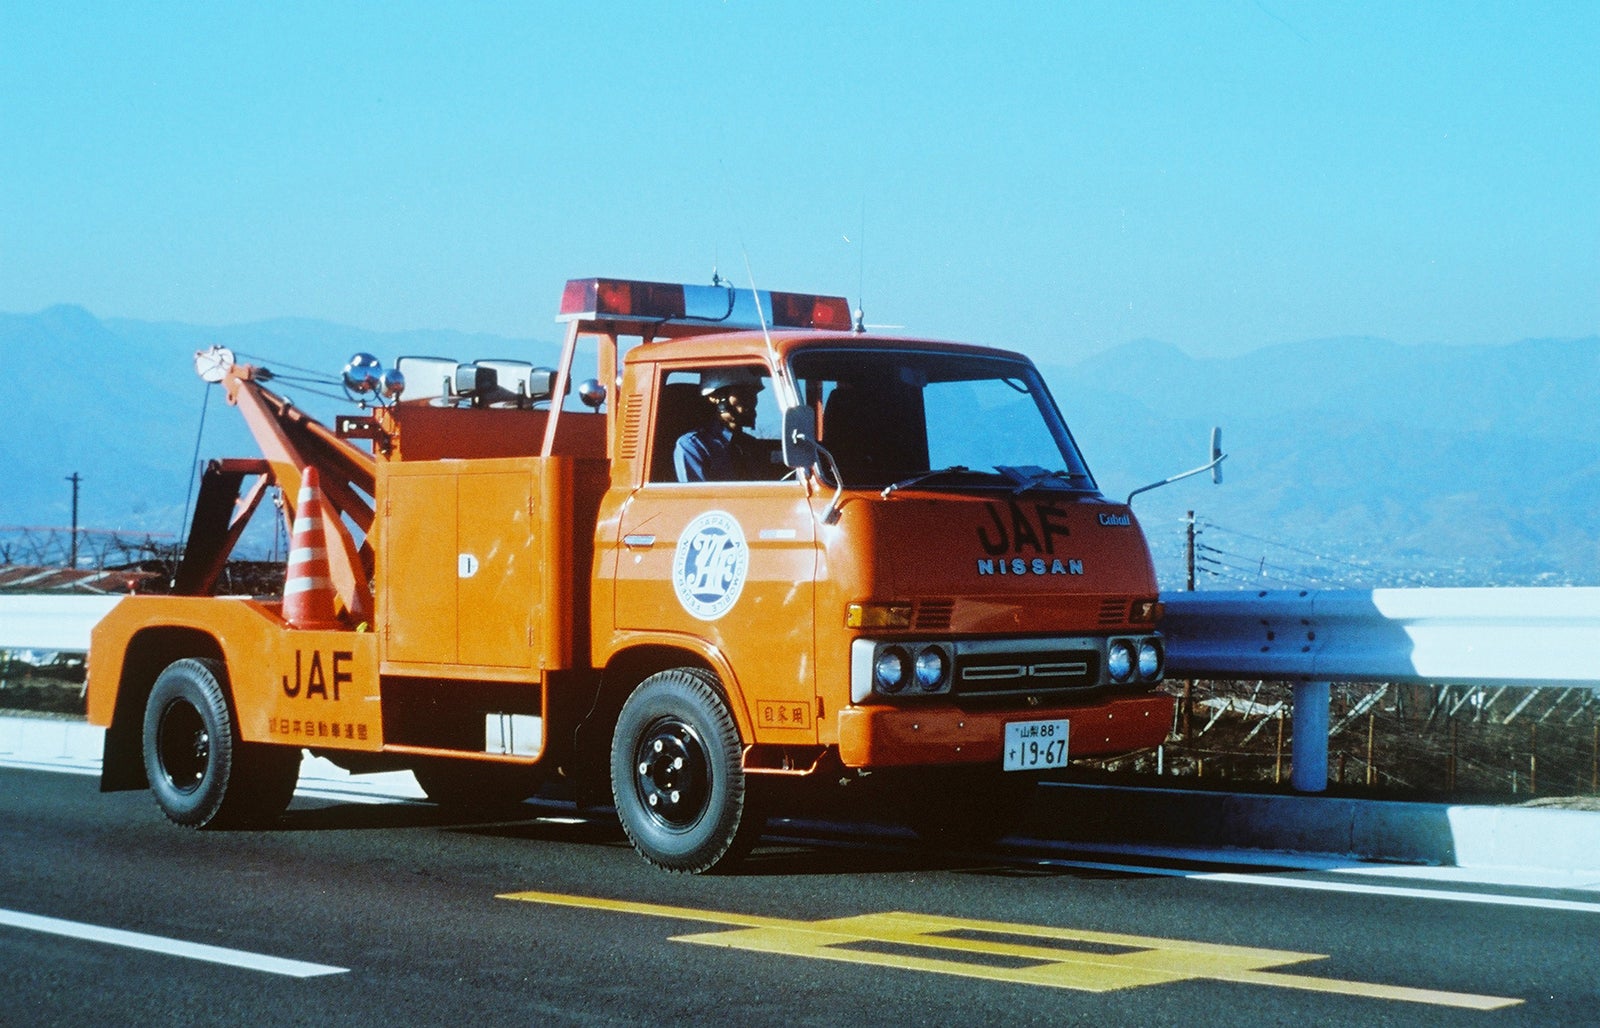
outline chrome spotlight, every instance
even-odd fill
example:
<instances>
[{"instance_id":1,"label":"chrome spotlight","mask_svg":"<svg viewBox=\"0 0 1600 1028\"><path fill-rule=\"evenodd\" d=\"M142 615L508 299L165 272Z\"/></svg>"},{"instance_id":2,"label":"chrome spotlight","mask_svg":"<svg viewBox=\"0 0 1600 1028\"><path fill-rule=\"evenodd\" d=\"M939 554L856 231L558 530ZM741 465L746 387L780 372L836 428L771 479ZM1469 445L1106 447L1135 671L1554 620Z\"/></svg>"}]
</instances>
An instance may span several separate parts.
<instances>
[{"instance_id":1,"label":"chrome spotlight","mask_svg":"<svg viewBox=\"0 0 1600 1028\"><path fill-rule=\"evenodd\" d=\"M383 370L381 363L375 356L365 353L356 353L343 369L343 382L346 389L353 393L360 395L375 391L378 387Z\"/></svg>"}]
</instances>

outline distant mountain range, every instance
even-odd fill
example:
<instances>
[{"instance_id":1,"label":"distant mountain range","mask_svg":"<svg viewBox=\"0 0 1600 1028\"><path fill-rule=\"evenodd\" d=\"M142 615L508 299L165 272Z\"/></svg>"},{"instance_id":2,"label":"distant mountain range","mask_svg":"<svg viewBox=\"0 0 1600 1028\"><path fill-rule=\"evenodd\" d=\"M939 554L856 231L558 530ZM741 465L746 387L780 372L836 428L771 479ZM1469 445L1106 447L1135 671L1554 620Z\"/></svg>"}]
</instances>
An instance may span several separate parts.
<instances>
[{"instance_id":1,"label":"distant mountain range","mask_svg":"<svg viewBox=\"0 0 1600 1028\"><path fill-rule=\"evenodd\" d=\"M1530 340L1502 346L1405 346L1377 339L1345 338L1285 344L1230 358L1200 359L1160 342L1132 342L1075 364L1040 363L1102 488L1113 497L1205 462L1210 427L1223 427L1224 485L1201 477L1138 496L1134 505L1156 552L1163 589L1183 588L1186 510L1197 511L1200 588L1600 583L1600 336L1576 340ZM318 321L279 320L222 328L97 318L79 307L59 306L32 315L0 314L0 401L6 414L0 437L0 526L66 525L70 517L70 473L83 475L80 523L88 527L181 534L203 411L199 458L255 454L241 419L194 375L192 353L218 343L283 374L283 391L320 418L350 407L331 386L292 386L289 375L332 380L351 354L365 350L389 363L406 354L555 361L554 342L440 331L376 333Z\"/></svg>"}]
</instances>

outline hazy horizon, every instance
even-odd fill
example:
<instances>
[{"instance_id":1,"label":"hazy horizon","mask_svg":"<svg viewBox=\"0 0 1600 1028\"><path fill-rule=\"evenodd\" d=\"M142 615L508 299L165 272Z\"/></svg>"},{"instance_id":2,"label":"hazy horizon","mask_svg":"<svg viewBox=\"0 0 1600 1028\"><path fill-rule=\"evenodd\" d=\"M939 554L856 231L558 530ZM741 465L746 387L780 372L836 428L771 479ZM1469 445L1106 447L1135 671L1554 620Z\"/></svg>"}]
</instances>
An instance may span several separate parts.
<instances>
[{"instance_id":1,"label":"hazy horizon","mask_svg":"<svg viewBox=\"0 0 1600 1028\"><path fill-rule=\"evenodd\" d=\"M1039 360L1069 361L1147 337L1204 357L1315 337L1377 337L1407 344L1585 337L1600 323L1600 4L1328 4L1291 0L979 5L706 2L452 8L400 2L376 18L357 5L111 5L70 1L0 10L0 310L35 310L70 301L105 316L226 326L291 315L386 331L423 327L539 337L565 279L598 275L704 283L716 269L738 285L846 294L873 322L905 325L907 333L1000 344L1025 337Z\"/></svg>"}]
</instances>

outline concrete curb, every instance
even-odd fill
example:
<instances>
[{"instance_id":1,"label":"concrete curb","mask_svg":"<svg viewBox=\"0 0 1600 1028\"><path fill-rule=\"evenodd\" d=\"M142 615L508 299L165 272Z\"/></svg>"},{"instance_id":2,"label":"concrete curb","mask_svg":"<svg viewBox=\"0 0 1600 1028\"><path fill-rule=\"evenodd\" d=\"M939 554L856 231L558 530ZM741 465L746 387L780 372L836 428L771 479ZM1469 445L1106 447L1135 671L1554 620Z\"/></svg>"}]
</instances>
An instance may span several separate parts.
<instances>
[{"instance_id":1,"label":"concrete curb","mask_svg":"<svg viewBox=\"0 0 1600 1028\"><path fill-rule=\"evenodd\" d=\"M104 730L80 720L0 716L0 762L43 769L98 774L102 762ZM424 794L408 771L360 775L352 775L321 757L303 760L297 793L369 802L422 799Z\"/></svg>"},{"instance_id":2,"label":"concrete curb","mask_svg":"<svg viewBox=\"0 0 1600 1028\"><path fill-rule=\"evenodd\" d=\"M102 758L104 730L77 719L0 716L0 758L31 763L63 763L86 766L92 764L97 771Z\"/></svg>"},{"instance_id":3,"label":"concrete curb","mask_svg":"<svg viewBox=\"0 0 1600 1028\"><path fill-rule=\"evenodd\" d=\"M1469 806L1339 798L1203 792L1194 790L1047 785L1025 830L1036 837L1068 842L1178 848L1222 848L1363 860L1465 867L1590 872L1600 878L1600 813L1520 807ZM0 761L84 772L98 772L104 731L81 721L0 716ZM301 789L313 791L331 789L397 798L422 797L409 773L351 776L323 760L308 760L302 768Z\"/></svg>"},{"instance_id":4,"label":"concrete curb","mask_svg":"<svg viewBox=\"0 0 1600 1028\"><path fill-rule=\"evenodd\" d=\"M1539 808L1472 806L1305 796L1287 796L1099 786L1052 786L1045 789L1033 829L1065 841L1174 847L1187 846L1217 847L1394 862L1468 867L1600 872L1600 813Z\"/></svg>"}]
</instances>

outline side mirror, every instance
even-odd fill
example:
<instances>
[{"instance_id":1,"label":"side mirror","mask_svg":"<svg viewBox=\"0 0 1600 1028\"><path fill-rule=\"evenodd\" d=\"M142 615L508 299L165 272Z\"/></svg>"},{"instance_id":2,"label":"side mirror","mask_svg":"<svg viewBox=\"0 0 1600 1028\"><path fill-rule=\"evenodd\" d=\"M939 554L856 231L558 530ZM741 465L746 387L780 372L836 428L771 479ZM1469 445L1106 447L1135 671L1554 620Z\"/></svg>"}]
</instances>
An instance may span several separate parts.
<instances>
[{"instance_id":1,"label":"side mirror","mask_svg":"<svg viewBox=\"0 0 1600 1028\"><path fill-rule=\"evenodd\" d=\"M804 469L812 467L818 460L816 438L817 424L815 411L811 406L801 405L788 408L784 411L781 447L782 462L786 467Z\"/></svg>"},{"instance_id":2,"label":"side mirror","mask_svg":"<svg viewBox=\"0 0 1600 1028\"><path fill-rule=\"evenodd\" d=\"M1221 464L1224 454L1221 448L1221 427L1213 427L1211 434L1211 470L1214 484L1222 484L1222 471Z\"/></svg>"}]
</instances>

